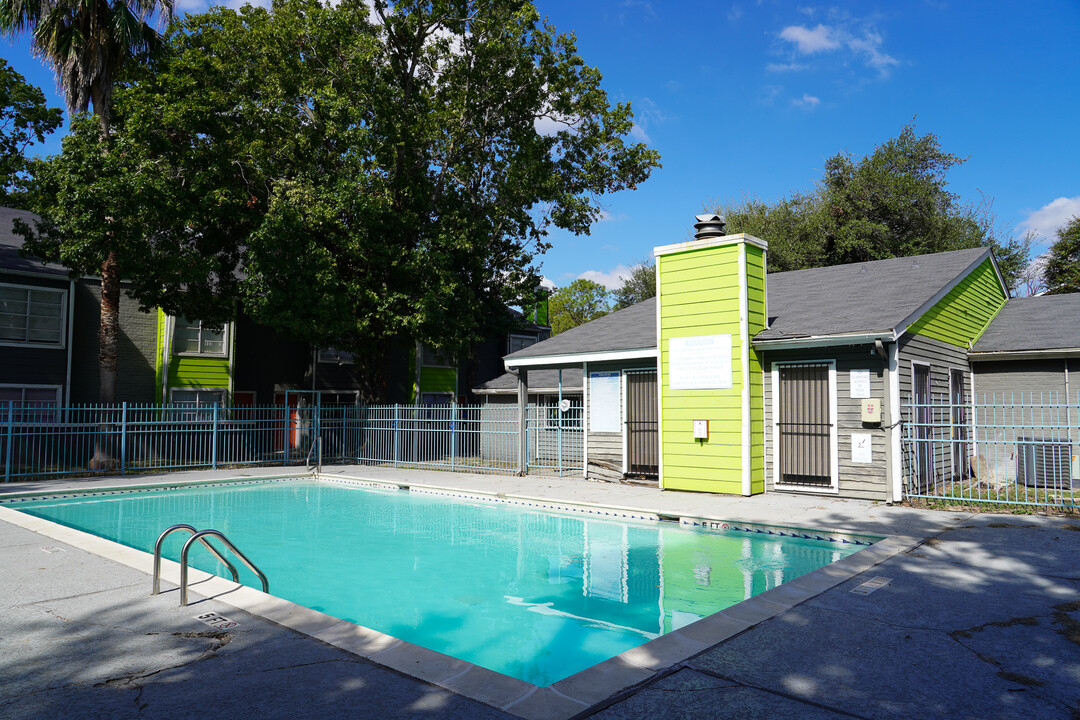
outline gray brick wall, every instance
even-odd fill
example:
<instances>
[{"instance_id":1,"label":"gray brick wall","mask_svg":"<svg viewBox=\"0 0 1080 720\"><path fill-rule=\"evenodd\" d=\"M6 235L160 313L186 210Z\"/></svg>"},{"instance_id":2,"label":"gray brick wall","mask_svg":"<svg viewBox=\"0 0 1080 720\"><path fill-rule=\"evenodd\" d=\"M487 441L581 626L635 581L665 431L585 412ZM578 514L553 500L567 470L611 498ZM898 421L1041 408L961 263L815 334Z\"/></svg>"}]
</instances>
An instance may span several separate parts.
<instances>
[{"instance_id":1,"label":"gray brick wall","mask_svg":"<svg viewBox=\"0 0 1080 720\"><path fill-rule=\"evenodd\" d=\"M156 312L144 313L139 310L138 303L124 293L121 297L120 310L120 334L118 365L117 402L150 403L157 399L155 384L155 360L157 319ZM97 280L83 279L76 282L75 315L73 331L72 382L72 404L98 402L98 329L100 325L100 285Z\"/></svg>"}]
</instances>

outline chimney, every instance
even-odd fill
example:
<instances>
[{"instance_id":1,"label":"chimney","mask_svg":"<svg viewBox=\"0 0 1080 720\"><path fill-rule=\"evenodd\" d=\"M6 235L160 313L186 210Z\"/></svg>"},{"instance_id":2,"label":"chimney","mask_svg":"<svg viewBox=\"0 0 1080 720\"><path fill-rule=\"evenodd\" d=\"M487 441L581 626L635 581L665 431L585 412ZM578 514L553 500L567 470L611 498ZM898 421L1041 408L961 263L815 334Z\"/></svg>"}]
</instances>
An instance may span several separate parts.
<instances>
[{"instance_id":1,"label":"chimney","mask_svg":"<svg viewBox=\"0 0 1080 720\"><path fill-rule=\"evenodd\" d=\"M704 239L725 236L725 222L722 216L714 214L701 214L696 216L697 222L694 226L696 231L695 238L699 240Z\"/></svg>"}]
</instances>

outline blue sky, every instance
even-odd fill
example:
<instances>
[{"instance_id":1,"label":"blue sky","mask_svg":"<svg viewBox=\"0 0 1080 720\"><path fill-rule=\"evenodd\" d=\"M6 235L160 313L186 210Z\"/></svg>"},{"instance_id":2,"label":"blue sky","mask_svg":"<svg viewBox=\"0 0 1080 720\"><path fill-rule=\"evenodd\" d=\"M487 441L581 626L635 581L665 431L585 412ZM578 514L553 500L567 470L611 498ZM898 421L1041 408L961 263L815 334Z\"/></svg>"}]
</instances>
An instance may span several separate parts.
<instances>
[{"instance_id":1,"label":"blue sky","mask_svg":"<svg viewBox=\"0 0 1080 720\"><path fill-rule=\"evenodd\" d=\"M694 216L718 200L757 196L769 200L812 188L827 158L841 150L863 156L915 118L917 132L937 134L945 150L970 159L950 174L950 189L969 202L992 201L995 214L1019 234L1035 229L1046 247L1055 229L1080 211L1080 50L1080 1L966 2L929 0L800 4L767 0L720 2L625 0L534 0L558 31L576 33L581 56L604 75L603 85L612 101L630 101L636 114L635 136L660 151L663 167L635 191L604 197L605 217L588 236L553 233L553 247L541 260L543 273L560 286L582 276L614 285L624 269L649 256L653 247L689 239ZM4 58L59 103L51 73L28 53L22 39L5 45ZM201 0L178 0L178 9L194 11L205 7Z\"/></svg>"}]
</instances>

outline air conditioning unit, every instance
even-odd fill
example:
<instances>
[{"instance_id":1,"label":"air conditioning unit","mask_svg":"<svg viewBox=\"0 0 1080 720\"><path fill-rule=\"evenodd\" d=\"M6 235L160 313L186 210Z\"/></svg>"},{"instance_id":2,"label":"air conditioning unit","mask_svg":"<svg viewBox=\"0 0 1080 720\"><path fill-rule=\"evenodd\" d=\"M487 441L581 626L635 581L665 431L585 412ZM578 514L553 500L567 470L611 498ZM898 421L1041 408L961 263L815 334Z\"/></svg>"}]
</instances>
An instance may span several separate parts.
<instances>
[{"instance_id":1,"label":"air conditioning unit","mask_svg":"<svg viewBox=\"0 0 1080 720\"><path fill-rule=\"evenodd\" d=\"M1073 484L1072 470L1071 441L1067 438L1018 438L1017 443L1017 484L1048 490L1068 490L1079 486Z\"/></svg>"}]
</instances>

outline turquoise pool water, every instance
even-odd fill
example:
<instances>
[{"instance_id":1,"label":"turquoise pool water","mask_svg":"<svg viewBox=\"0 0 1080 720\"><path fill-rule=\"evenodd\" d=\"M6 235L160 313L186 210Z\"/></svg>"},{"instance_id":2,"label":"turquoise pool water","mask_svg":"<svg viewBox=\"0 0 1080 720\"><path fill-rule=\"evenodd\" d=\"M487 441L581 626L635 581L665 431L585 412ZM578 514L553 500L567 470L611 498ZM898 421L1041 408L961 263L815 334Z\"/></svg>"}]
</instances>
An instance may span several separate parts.
<instances>
[{"instance_id":1,"label":"turquoise pool water","mask_svg":"<svg viewBox=\"0 0 1080 720\"><path fill-rule=\"evenodd\" d=\"M222 531L267 574L273 595L539 685L548 685L603 660L859 550L858 545L748 533L697 530L665 522L619 522L572 513L555 513L482 501L463 501L406 491L377 490L325 481L278 481L21 502L10 507L150 552L162 529L179 522ZM228 577L227 573L203 548L192 550L193 566ZM176 533L166 541L164 556L177 560L187 533ZM259 582L238 562L242 582L257 588Z\"/></svg>"}]
</instances>

